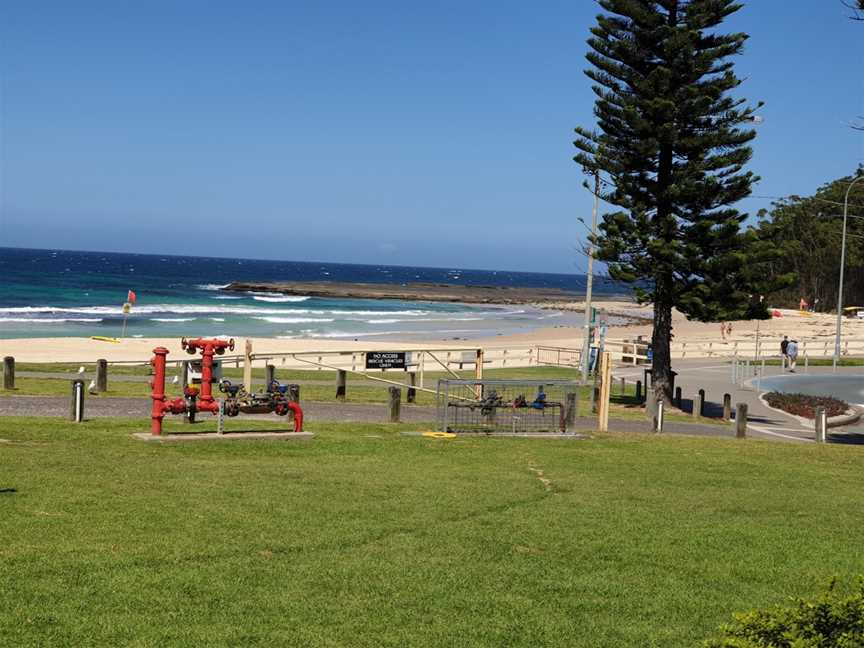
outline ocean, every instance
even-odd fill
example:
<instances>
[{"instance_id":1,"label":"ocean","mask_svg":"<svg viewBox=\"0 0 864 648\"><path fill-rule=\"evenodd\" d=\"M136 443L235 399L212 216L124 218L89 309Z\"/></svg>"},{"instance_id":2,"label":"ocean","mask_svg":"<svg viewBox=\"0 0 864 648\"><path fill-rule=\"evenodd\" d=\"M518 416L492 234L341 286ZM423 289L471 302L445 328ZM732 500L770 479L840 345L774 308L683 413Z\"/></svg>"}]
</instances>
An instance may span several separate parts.
<instances>
[{"instance_id":1,"label":"ocean","mask_svg":"<svg viewBox=\"0 0 864 648\"><path fill-rule=\"evenodd\" d=\"M222 336L353 339L390 337L404 339L466 339L524 332L540 327L581 324L581 315L519 306L484 306L410 301L319 298L262 293L232 293L221 289L231 282L324 281L402 284L416 282L554 288L584 292L585 275L570 275L457 269L323 263L7 248L0 248L0 338L120 336L124 317L121 309L129 289L136 292L137 300L127 321L127 337ZM625 294L624 288L601 280L594 283L597 295Z\"/></svg>"}]
</instances>

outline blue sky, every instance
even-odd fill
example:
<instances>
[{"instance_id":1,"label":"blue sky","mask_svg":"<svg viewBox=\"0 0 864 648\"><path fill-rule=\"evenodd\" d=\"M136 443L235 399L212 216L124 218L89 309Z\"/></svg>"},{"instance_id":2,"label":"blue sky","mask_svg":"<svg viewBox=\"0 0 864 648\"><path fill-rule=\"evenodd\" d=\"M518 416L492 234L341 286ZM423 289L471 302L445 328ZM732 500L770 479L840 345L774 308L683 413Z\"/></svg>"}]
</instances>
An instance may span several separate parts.
<instances>
[{"instance_id":1,"label":"blue sky","mask_svg":"<svg viewBox=\"0 0 864 648\"><path fill-rule=\"evenodd\" d=\"M3 2L0 24L0 245L568 272L585 268L575 242L582 232L575 218L590 216L591 201L572 158L572 127L593 124L590 82L583 76L585 40L598 8L592 0L529 2L289 2L250 1L48 2ZM752 167L762 178L756 196L777 196L813 191L819 184L852 171L864 158L864 136L848 129L849 120L864 112L864 26L847 20L840 0L750 0L728 27L752 34L745 55L738 60L746 97L767 102ZM752 197L741 206L753 213L771 200Z\"/></svg>"}]
</instances>

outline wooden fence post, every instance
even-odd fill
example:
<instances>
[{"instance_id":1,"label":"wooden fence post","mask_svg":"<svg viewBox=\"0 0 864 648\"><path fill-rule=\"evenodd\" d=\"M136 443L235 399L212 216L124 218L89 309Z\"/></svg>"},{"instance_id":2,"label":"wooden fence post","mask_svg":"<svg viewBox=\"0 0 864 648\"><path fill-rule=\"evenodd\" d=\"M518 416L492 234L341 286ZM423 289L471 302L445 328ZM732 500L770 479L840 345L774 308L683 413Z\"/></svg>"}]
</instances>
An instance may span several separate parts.
<instances>
[{"instance_id":1,"label":"wooden fence post","mask_svg":"<svg viewBox=\"0 0 864 648\"><path fill-rule=\"evenodd\" d=\"M674 398L675 402L675 406L679 409L681 409L682 403L682 389L680 386L676 386L675 391L675 396Z\"/></svg>"},{"instance_id":2,"label":"wooden fence post","mask_svg":"<svg viewBox=\"0 0 864 648\"><path fill-rule=\"evenodd\" d=\"M415 390L417 376L415 371L414 373L413 371L408 373L408 381L410 386L408 387L406 397L406 401L409 403L415 403L416 399L416 388Z\"/></svg>"},{"instance_id":3,"label":"wooden fence post","mask_svg":"<svg viewBox=\"0 0 864 648\"><path fill-rule=\"evenodd\" d=\"M698 393L694 396L692 410L692 418L698 418L702 416L703 403L704 395L704 390L700 389Z\"/></svg>"},{"instance_id":4,"label":"wooden fence post","mask_svg":"<svg viewBox=\"0 0 864 648\"><path fill-rule=\"evenodd\" d=\"M347 372L344 370L337 370L336 395L336 400L343 402L346 400L347 382Z\"/></svg>"},{"instance_id":5,"label":"wooden fence post","mask_svg":"<svg viewBox=\"0 0 864 648\"><path fill-rule=\"evenodd\" d=\"M265 389L269 390L272 383L275 382L275 373L276 367L269 363L265 365Z\"/></svg>"},{"instance_id":6,"label":"wooden fence post","mask_svg":"<svg viewBox=\"0 0 864 648\"><path fill-rule=\"evenodd\" d=\"M727 393L723 397L723 419L727 421L731 420L731 395Z\"/></svg>"},{"instance_id":7,"label":"wooden fence post","mask_svg":"<svg viewBox=\"0 0 864 648\"><path fill-rule=\"evenodd\" d=\"M608 432L609 407L611 391L611 352L602 352L600 359L600 373L601 377L600 400L598 407L598 430L601 432Z\"/></svg>"},{"instance_id":8,"label":"wooden fence post","mask_svg":"<svg viewBox=\"0 0 864 648\"><path fill-rule=\"evenodd\" d=\"M735 422L736 436L738 438L746 438L748 410L748 407L746 403L738 403L736 407L736 418Z\"/></svg>"},{"instance_id":9,"label":"wooden fence post","mask_svg":"<svg viewBox=\"0 0 864 648\"><path fill-rule=\"evenodd\" d=\"M247 339L245 342L244 353L244 366L243 368L244 384L247 393L252 393L252 345L251 341Z\"/></svg>"},{"instance_id":10,"label":"wooden fence post","mask_svg":"<svg viewBox=\"0 0 864 648\"><path fill-rule=\"evenodd\" d=\"M638 380L636 381L635 390L635 397L638 403L642 403L642 382Z\"/></svg>"},{"instance_id":11,"label":"wooden fence post","mask_svg":"<svg viewBox=\"0 0 864 648\"><path fill-rule=\"evenodd\" d=\"M15 390L15 359L11 356L5 356L3 362L3 386L4 390Z\"/></svg>"},{"instance_id":12,"label":"wooden fence post","mask_svg":"<svg viewBox=\"0 0 864 648\"><path fill-rule=\"evenodd\" d=\"M699 410L699 417L704 417L705 407L706 394L704 389L700 389L698 392L700 397Z\"/></svg>"},{"instance_id":13,"label":"wooden fence post","mask_svg":"<svg viewBox=\"0 0 864 648\"><path fill-rule=\"evenodd\" d=\"M108 383L108 364L106 359L98 359L97 362L96 385L96 392L106 392Z\"/></svg>"},{"instance_id":14,"label":"wooden fence post","mask_svg":"<svg viewBox=\"0 0 864 648\"><path fill-rule=\"evenodd\" d=\"M389 389L389 419L391 423L398 423L400 420L401 394L401 389L396 387L391 386Z\"/></svg>"},{"instance_id":15,"label":"wooden fence post","mask_svg":"<svg viewBox=\"0 0 864 648\"><path fill-rule=\"evenodd\" d=\"M575 433L575 419L576 421L578 402L576 392L568 392L565 396L565 433L570 434Z\"/></svg>"}]
</instances>

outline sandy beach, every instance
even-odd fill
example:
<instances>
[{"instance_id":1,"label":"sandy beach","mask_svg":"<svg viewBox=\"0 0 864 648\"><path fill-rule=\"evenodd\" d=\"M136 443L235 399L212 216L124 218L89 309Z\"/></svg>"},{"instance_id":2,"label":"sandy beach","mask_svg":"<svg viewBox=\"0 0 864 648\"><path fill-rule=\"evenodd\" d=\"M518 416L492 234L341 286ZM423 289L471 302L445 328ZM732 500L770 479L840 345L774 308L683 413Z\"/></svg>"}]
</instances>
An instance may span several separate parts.
<instances>
[{"instance_id":1,"label":"sandy beach","mask_svg":"<svg viewBox=\"0 0 864 648\"><path fill-rule=\"evenodd\" d=\"M286 339L251 337L254 353L296 353L412 349L523 349L528 347L549 346L579 349L582 345L583 328L574 326L558 326L537 329L532 332L475 339L430 336L424 340L375 337L356 340L310 338ZM736 343L752 348L758 333L765 353L772 353L784 335L807 342L816 355L816 345L833 347L836 319L830 314L803 314L797 311L780 310L781 316L763 321L732 321L732 335L725 341L721 337L720 324L688 321L681 313L674 313L673 345L679 348L682 343L688 343L687 357L709 356ZM0 356L13 356L19 362L92 362L100 358L112 361L145 361L151 358L153 347L164 346L169 349L171 359L187 358L177 337L125 338L117 344L85 338L48 338L0 339ZM610 315L625 316L633 323L622 326L610 326L607 338L611 341L630 339L640 336L651 339L651 307L623 301L603 301L595 304ZM843 319L843 339L855 348L856 341L864 347L864 320ZM554 305L565 310L577 311L585 309L582 301ZM235 354L242 353L247 338L237 336ZM709 344L714 351L708 353Z\"/></svg>"}]
</instances>

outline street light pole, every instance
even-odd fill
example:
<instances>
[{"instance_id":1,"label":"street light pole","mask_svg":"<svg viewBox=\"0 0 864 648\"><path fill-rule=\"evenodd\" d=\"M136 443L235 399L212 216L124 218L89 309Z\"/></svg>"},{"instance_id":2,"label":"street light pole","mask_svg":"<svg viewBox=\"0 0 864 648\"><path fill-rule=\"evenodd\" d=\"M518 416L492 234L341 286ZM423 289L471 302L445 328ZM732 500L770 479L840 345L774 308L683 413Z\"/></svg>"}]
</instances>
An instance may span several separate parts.
<instances>
[{"instance_id":1,"label":"street light pole","mask_svg":"<svg viewBox=\"0 0 864 648\"><path fill-rule=\"evenodd\" d=\"M584 324L582 360L582 381L587 382L590 365L590 343L592 300L593 277L594 243L589 240L589 246ZM594 173L595 182L594 201L592 212L592 220L591 233L592 237L596 234L600 195L600 173L598 169Z\"/></svg>"},{"instance_id":2,"label":"street light pole","mask_svg":"<svg viewBox=\"0 0 864 648\"><path fill-rule=\"evenodd\" d=\"M864 178L864 176L859 176L851 182L846 192L844 202L843 227L841 250L840 272L838 290L838 298L835 340L834 365L836 367L840 360L841 350L842 307L843 303L843 290L845 263L848 211L849 197L852 189L856 183Z\"/></svg>"}]
</instances>

